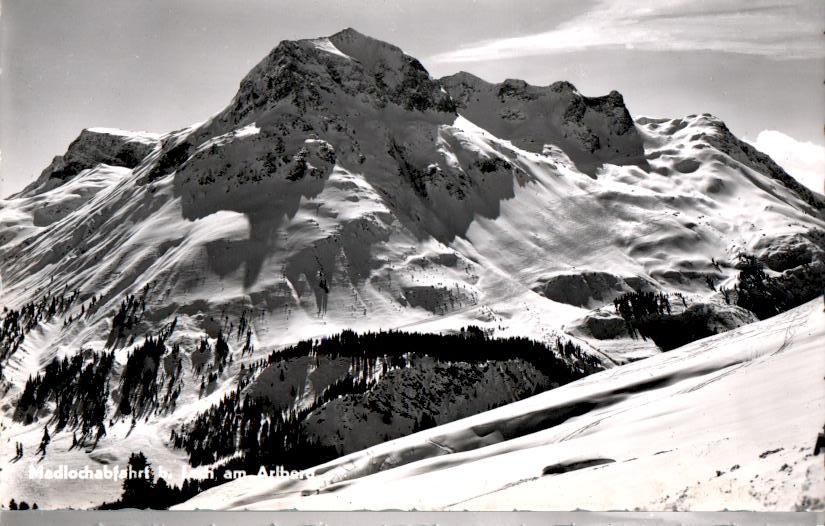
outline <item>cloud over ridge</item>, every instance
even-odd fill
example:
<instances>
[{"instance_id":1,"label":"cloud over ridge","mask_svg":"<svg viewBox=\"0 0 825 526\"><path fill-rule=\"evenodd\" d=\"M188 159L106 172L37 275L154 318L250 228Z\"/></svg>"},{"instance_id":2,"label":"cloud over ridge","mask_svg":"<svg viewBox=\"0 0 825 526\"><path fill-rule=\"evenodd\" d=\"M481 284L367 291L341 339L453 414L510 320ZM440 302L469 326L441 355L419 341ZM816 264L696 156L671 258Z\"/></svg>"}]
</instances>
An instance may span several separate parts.
<instances>
[{"instance_id":1,"label":"cloud over ridge","mask_svg":"<svg viewBox=\"0 0 825 526\"><path fill-rule=\"evenodd\" d=\"M779 131L773 130L764 130L757 135L756 141L749 141L758 149L768 155L792 176L809 189L820 194L825 194L825 147L809 142L799 141Z\"/></svg>"}]
</instances>

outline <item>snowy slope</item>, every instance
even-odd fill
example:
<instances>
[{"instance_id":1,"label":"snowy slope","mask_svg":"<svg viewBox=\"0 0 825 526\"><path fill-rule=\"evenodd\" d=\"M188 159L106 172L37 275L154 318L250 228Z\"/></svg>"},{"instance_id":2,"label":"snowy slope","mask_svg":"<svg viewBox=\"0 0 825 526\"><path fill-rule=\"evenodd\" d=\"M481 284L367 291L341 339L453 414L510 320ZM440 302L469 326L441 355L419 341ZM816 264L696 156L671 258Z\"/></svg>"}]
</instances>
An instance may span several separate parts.
<instances>
[{"instance_id":1,"label":"snowy slope","mask_svg":"<svg viewBox=\"0 0 825 526\"><path fill-rule=\"evenodd\" d=\"M82 349L105 350L113 318L124 298L148 288L144 309L129 338L117 344L113 387L131 350L176 319L173 340L184 348L182 390L174 411L131 425L110 411L106 435L95 450L69 449L71 431L56 434L46 460L80 466L89 463L124 463L133 449L177 471L187 460L180 450L171 449L165 437L230 391L240 369L284 345L337 332L394 329L445 332L476 324L497 336L525 336L548 342L563 333L610 366L660 353L653 343L623 336L601 340L583 329L588 316L609 316L615 296L635 289L683 294L691 305L710 305L729 319L726 329L753 321L752 315L730 306L706 282L732 288L738 272L733 263L739 251L753 252L768 262L770 274L825 269L825 239L811 234L825 230L822 198L793 185L770 159L739 144L719 120L709 115L633 121L619 94L587 99L565 82L540 89L515 80L495 87L464 74L441 81L431 78L418 61L392 46L347 29L327 38L282 42L243 79L231 104L202 123L161 135L96 128L87 129L25 191L0 201L0 304L11 309L77 289L80 297L67 313L34 325L17 348L2 363L3 456L16 440L33 453L47 418L31 426L12 419L25 381L54 359L72 356ZM28 482L24 475L33 455L3 466L0 503L16 496L48 506L89 506L118 497L119 488L90 487L75 494ZM242 355L243 337L229 340L233 363L202 398L191 349L246 316L255 353ZM475 86L479 104L457 90Z\"/></svg>"},{"instance_id":2,"label":"snowy slope","mask_svg":"<svg viewBox=\"0 0 825 526\"><path fill-rule=\"evenodd\" d=\"M81 288L81 297L102 292L108 312L125 294L155 284L147 308L153 322L169 321L174 314L206 318L216 312L238 316L245 308L263 311L253 330L261 347L337 330L434 324L481 323L506 333L543 337L628 289L666 289L712 297L705 283L708 273L720 284L728 284L737 271L730 267L714 268L712 260L731 262L740 250L756 251L825 225L821 210L744 157L713 147L714 137L725 135L722 123L709 116L630 123L620 96L585 100L566 84L544 90L516 83L509 87L504 107L522 108L521 93L550 93L554 101L545 114L517 121L533 136L545 129L550 139L568 124L555 122L566 105L584 110L581 126L628 157L604 165L600 148L586 164L596 179L576 169L581 147L561 141L557 147L527 149L522 128L514 130L482 116L495 108L465 106L491 127L487 131L454 111L449 97L419 64L396 48L348 29L329 38L282 43L248 74L231 105L202 124L159 137L108 130L85 130L63 158L89 160L92 152L104 149L97 162L110 163L125 143L147 147L140 162L87 167L72 176L47 170L41 185L1 203L3 304L17 307L39 289ZM604 272L611 284L602 290L578 290L585 303L547 292L557 280L584 272ZM91 331L77 330L72 343L92 338ZM318 287L322 278L330 291Z\"/></svg>"},{"instance_id":3,"label":"snowy slope","mask_svg":"<svg viewBox=\"0 0 825 526\"><path fill-rule=\"evenodd\" d=\"M712 118L695 117L674 134L644 129L655 172L606 164L597 180L580 173L559 158L523 151L458 117L433 131L436 167L443 178L470 176L462 199L431 191L417 217L432 224L422 227L394 197L406 193L396 182L387 190L356 166L332 165L325 180L279 184L279 200L260 205L266 215L227 204L210 205L209 213L192 214L172 175L141 186L127 168L97 166L50 190L3 202L3 301L16 307L38 290L55 289L81 289L81 295L103 294L100 321L118 305L123 295L153 282L156 294L149 298L150 320L167 323L175 314L194 317L223 312L239 316L243 309L259 309L261 320L254 322L255 336L263 347L347 328L406 327L423 323L432 328L478 322L505 333L543 337L588 312L564 296L542 296L549 282L579 272L606 271L615 279L617 293L641 286L709 296L705 275L729 286L737 271L730 266L715 269L711 259L732 261L740 250L755 251L814 228L825 229L825 221L790 190L690 136L713 133ZM71 346L94 338L101 328L88 320L85 327L61 332L54 344ZM489 158L503 159L510 168L484 174L472 163ZM260 137L243 127L224 148ZM686 158L700 164L687 173L677 171ZM328 294L317 288L320 274L331 284ZM194 157L182 173L199 172Z\"/></svg>"},{"instance_id":4,"label":"snowy slope","mask_svg":"<svg viewBox=\"0 0 825 526\"><path fill-rule=\"evenodd\" d=\"M182 505L179 509L453 509L458 510L569 509L792 510L798 507L822 509L825 492L825 474L821 458L812 456L813 442L822 422L813 417L825 411L825 353L825 320L820 299L778 316L639 362L606 371L546 393L492 411L377 446L315 468L315 477L307 481L284 482L253 475L208 491Z\"/></svg>"}]
</instances>

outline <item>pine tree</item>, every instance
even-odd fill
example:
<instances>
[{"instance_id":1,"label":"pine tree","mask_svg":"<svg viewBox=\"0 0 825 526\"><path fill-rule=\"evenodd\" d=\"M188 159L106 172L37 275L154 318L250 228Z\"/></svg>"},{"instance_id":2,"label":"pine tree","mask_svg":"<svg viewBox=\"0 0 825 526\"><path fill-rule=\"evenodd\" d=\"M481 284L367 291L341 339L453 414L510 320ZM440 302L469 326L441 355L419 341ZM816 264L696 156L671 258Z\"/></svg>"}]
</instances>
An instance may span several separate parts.
<instances>
[{"instance_id":1,"label":"pine tree","mask_svg":"<svg viewBox=\"0 0 825 526\"><path fill-rule=\"evenodd\" d=\"M128 463L132 473L138 473L133 477L124 479L122 501L124 506L145 509L150 507L152 494L154 474L145 455L141 452L131 454ZM149 470L149 477L144 476L145 470L148 466Z\"/></svg>"}]
</instances>

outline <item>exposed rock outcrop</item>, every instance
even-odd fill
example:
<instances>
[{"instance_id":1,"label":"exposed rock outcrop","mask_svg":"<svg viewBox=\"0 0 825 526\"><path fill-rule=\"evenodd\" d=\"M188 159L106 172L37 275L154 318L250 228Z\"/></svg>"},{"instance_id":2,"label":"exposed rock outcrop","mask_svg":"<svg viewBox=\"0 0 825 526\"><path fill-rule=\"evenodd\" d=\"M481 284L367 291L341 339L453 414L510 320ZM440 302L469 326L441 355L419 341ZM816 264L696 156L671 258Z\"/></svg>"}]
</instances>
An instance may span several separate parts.
<instances>
[{"instance_id":1,"label":"exposed rock outcrop","mask_svg":"<svg viewBox=\"0 0 825 526\"><path fill-rule=\"evenodd\" d=\"M460 114L499 137L507 139L520 148L541 154L550 144L559 147L569 156L579 170L593 176L602 164L635 165L647 169L642 140L620 93L612 91L606 96L593 98L582 96L570 82L558 82L545 87L533 86L521 80L508 79L498 84L489 83L464 71L441 79L444 86L456 102Z\"/></svg>"},{"instance_id":2,"label":"exposed rock outcrop","mask_svg":"<svg viewBox=\"0 0 825 526\"><path fill-rule=\"evenodd\" d=\"M606 272L585 271L577 273L561 273L543 278L534 286L533 290L554 301L587 308L596 308L611 302L617 297L625 293L643 290L653 290L650 284L642 278L635 278L625 279Z\"/></svg>"},{"instance_id":3,"label":"exposed rock outcrop","mask_svg":"<svg viewBox=\"0 0 825 526\"><path fill-rule=\"evenodd\" d=\"M159 137L151 134L100 128L83 129L80 134L69 146L66 153L55 157L31 188L52 188L59 185L83 171L101 164L130 168L134 168L159 145Z\"/></svg>"}]
</instances>

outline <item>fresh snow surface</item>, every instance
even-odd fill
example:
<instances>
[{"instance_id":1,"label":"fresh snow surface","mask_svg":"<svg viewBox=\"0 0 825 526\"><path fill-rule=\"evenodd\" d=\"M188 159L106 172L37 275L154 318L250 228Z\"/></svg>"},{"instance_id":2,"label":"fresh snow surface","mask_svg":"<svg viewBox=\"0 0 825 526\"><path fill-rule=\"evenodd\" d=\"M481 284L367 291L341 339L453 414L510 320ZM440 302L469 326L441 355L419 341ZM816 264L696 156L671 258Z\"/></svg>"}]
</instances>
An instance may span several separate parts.
<instances>
[{"instance_id":1,"label":"fresh snow surface","mask_svg":"<svg viewBox=\"0 0 825 526\"><path fill-rule=\"evenodd\" d=\"M458 510L569 509L794 510L797 505L822 508L825 494L825 473L821 457L812 456L813 445L825 408L825 352L825 317L821 298L782 314L642 361L604 371L568 385L498 409L369 448L314 468L315 478L295 482L251 475L214 488L177 507L181 509L379 509Z\"/></svg>"},{"instance_id":2,"label":"fresh snow surface","mask_svg":"<svg viewBox=\"0 0 825 526\"><path fill-rule=\"evenodd\" d=\"M354 60L350 56L344 53L337 48L327 37L311 40L312 44L318 49L344 58L348 60Z\"/></svg>"},{"instance_id":3,"label":"fresh snow surface","mask_svg":"<svg viewBox=\"0 0 825 526\"><path fill-rule=\"evenodd\" d=\"M88 128L88 131L96 133L117 136L126 137L131 140L138 141L150 144L159 139L163 135L156 133L141 131L132 131L115 128L101 127Z\"/></svg>"}]
</instances>

